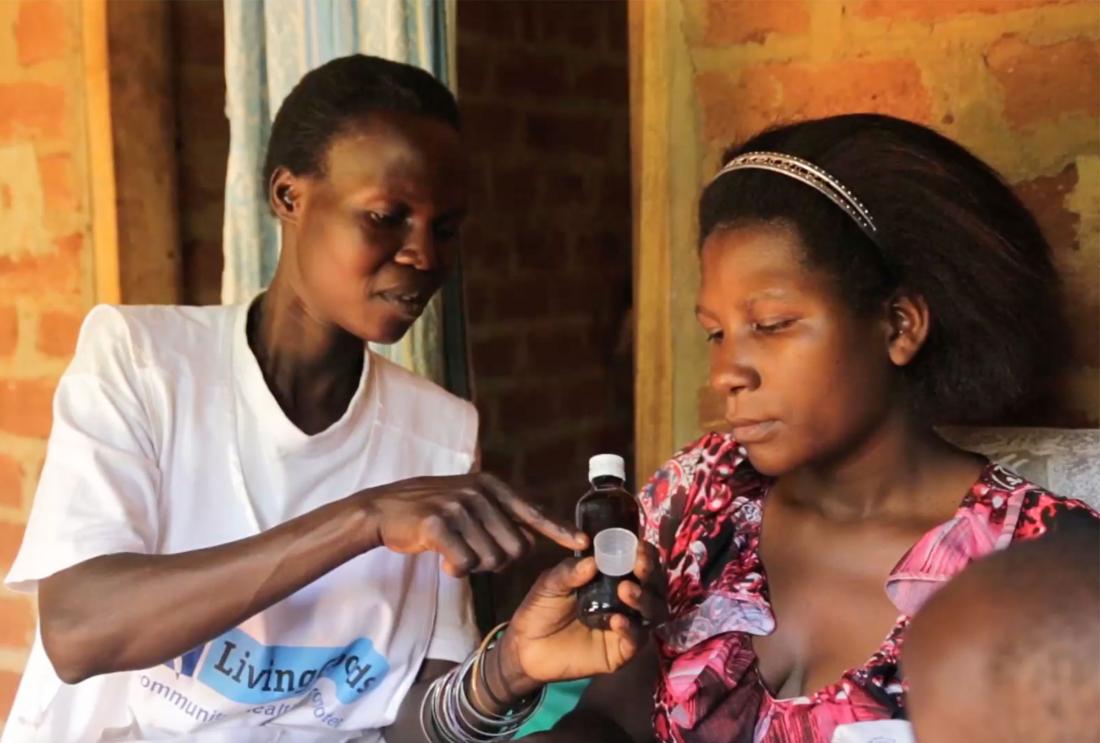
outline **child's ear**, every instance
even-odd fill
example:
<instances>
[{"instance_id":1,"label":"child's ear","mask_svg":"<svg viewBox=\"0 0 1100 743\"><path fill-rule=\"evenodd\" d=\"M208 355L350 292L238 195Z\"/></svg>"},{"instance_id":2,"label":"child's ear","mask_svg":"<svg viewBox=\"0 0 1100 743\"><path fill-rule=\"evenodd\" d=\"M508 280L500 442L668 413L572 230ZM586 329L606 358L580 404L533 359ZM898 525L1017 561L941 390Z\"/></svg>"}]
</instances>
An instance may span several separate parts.
<instances>
[{"instance_id":1,"label":"child's ear","mask_svg":"<svg viewBox=\"0 0 1100 743\"><path fill-rule=\"evenodd\" d=\"M887 348L890 359L897 366L904 366L910 364L926 341L930 330L931 317L927 303L922 296L911 294L899 294L888 303L886 323L887 333Z\"/></svg>"}]
</instances>

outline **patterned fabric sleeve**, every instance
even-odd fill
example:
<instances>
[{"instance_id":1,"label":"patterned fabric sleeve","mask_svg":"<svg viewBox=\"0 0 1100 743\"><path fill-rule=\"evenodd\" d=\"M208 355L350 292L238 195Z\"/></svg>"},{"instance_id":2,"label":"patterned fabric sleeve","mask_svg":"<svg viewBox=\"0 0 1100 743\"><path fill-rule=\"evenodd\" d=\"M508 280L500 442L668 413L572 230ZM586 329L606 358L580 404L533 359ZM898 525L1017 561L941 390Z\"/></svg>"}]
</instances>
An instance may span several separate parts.
<instances>
[{"instance_id":1,"label":"patterned fabric sleeve","mask_svg":"<svg viewBox=\"0 0 1100 743\"><path fill-rule=\"evenodd\" d=\"M684 514L685 503L685 471L692 471L694 462L700 458L700 440L684 448L658 470L641 490L638 495L642 521L642 537L657 548L662 564L668 565L670 554L674 544L677 530Z\"/></svg>"},{"instance_id":2,"label":"patterned fabric sleeve","mask_svg":"<svg viewBox=\"0 0 1100 743\"><path fill-rule=\"evenodd\" d=\"M1055 534L1085 529L1095 530L1100 519L1096 511L1083 502L1075 499L1059 497L1039 488L1035 488L1025 496L1019 519L1013 535L1013 541L1034 539L1049 533Z\"/></svg>"}]
</instances>

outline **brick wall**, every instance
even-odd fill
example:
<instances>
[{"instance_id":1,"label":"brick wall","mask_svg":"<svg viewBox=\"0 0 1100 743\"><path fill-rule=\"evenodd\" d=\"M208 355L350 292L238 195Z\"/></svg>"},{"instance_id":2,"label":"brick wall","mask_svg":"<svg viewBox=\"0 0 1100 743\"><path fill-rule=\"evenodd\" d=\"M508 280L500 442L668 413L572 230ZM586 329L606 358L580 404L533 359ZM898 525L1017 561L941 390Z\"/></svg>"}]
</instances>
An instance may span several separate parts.
<instances>
[{"instance_id":1,"label":"brick wall","mask_svg":"<svg viewBox=\"0 0 1100 743\"><path fill-rule=\"evenodd\" d=\"M1049 399L1012 423L1097 427L1100 421L1100 195L1100 5L1093 0L849 0L845 2L712 0L682 3L685 62L692 70L703 174L712 173L723 146L776 122L854 111L881 111L927 123L967 146L998 169L1030 205L1051 242L1067 284L1076 345L1072 366L1050 388ZM721 420L721 409L703 386L696 422L707 426ZM677 371L684 384L698 385L705 377L699 365Z\"/></svg>"},{"instance_id":2,"label":"brick wall","mask_svg":"<svg viewBox=\"0 0 1100 743\"><path fill-rule=\"evenodd\" d=\"M631 274L628 88L625 2L490 2L461 0L457 13L457 76L465 133L474 158L473 216L463 236L463 253L470 340L485 466L528 493L553 514L570 519L573 503L586 490L587 456L604 451L629 454L632 439L631 360L620 336L629 302ZM497 579L498 612L506 616L541 568L559 559L561 553L542 547L533 559Z\"/></svg>"},{"instance_id":3,"label":"brick wall","mask_svg":"<svg viewBox=\"0 0 1100 743\"><path fill-rule=\"evenodd\" d=\"M0 2L0 572L6 573L21 539L24 522L45 451L53 389L73 350L79 324L92 301L90 207L81 48L80 4L55 0L24 0L20 2ZM34 630L33 601L0 588L0 720L6 717Z\"/></svg>"}]
</instances>

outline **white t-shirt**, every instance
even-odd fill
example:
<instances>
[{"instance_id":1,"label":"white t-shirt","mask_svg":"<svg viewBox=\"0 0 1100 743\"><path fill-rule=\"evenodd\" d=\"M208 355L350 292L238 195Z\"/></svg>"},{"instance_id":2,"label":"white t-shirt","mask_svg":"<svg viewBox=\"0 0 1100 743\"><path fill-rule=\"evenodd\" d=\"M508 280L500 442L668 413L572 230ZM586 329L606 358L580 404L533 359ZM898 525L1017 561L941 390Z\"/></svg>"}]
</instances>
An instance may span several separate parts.
<instances>
[{"instance_id":1,"label":"white t-shirt","mask_svg":"<svg viewBox=\"0 0 1100 743\"><path fill-rule=\"evenodd\" d=\"M461 474L472 469L478 421L473 406L376 355L367 353L359 388L342 418L320 434L307 437L287 419L267 387L246 339L247 304L229 307L97 307L86 318L73 362L59 383L47 456L21 549L6 580L10 588L34 592L37 581L92 557L119 552L162 554L200 549L247 537L361 489L416 476ZM443 574L437 554L405 556L380 548L359 556L226 633L168 663L141 671L106 674L72 686L60 682L37 636L3 736L3 743L180 739L208 741L381 741L425 658L460 661L477 643L468 585ZM210 585L210 591L234 591L234 586Z\"/></svg>"}]
</instances>

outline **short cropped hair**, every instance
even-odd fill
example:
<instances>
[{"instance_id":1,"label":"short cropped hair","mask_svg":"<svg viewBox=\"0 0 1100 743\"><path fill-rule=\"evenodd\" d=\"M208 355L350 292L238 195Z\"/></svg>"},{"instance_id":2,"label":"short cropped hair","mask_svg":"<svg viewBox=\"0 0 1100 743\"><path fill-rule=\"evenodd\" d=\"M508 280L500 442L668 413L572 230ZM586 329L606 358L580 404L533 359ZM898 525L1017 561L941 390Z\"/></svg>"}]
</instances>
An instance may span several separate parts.
<instances>
[{"instance_id":1,"label":"short cropped hair","mask_svg":"<svg viewBox=\"0 0 1100 743\"><path fill-rule=\"evenodd\" d=\"M458 129L460 125L457 103L452 93L429 73L417 67L380 58L359 54L335 59L307 73L285 98L275 118L268 143L263 171L265 188L270 186L272 176L277 167L284 167L296 175L323 175L326 152L334 137L363 122L371 113L383 111L416 114L439 121Z\"/></svg>"}]
</instances>

